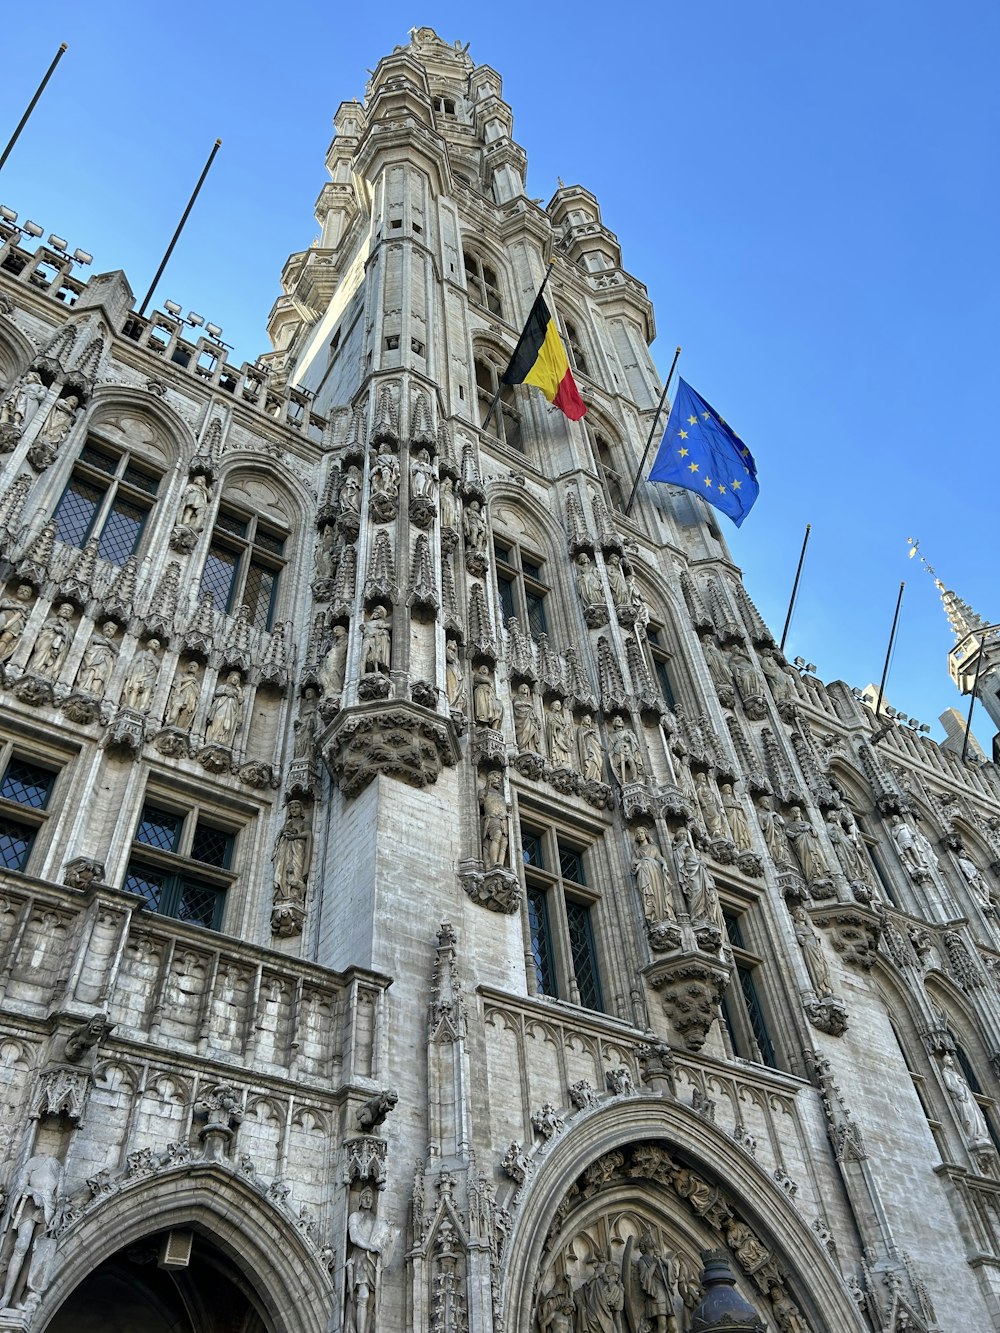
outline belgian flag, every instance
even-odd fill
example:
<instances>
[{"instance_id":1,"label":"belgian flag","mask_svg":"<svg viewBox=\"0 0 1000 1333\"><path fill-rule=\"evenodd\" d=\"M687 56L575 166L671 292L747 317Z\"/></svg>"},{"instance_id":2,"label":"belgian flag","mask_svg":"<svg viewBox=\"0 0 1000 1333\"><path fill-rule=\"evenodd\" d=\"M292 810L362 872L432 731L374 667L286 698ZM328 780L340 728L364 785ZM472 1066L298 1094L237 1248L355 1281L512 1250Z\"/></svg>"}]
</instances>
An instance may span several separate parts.
<instances>
[{"instance_id":1,"label":"belgian flag","mask_svg":"<svg viewBox=\"0 0 1000 1333\"><path fill-rule=\"evenodd\" d=\"M510 385L528 383L540 388L548 400L556 406L571 420L576 421L585 415L587 409L582 401L568 364L566 353L541 290L536 299L507 369L502 378L502 383Z\"/></svg>"}]
</instances>

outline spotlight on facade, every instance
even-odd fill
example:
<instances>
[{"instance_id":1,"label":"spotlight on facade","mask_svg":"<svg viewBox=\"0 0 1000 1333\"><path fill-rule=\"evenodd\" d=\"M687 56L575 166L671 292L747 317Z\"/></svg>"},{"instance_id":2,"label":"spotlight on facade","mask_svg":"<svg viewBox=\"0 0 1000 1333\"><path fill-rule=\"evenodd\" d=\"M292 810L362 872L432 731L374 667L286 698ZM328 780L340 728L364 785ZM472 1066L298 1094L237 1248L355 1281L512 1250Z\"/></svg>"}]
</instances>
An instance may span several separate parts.
<instances>
[{"instance_id":1,"label":"spotlight on facade","mask_svg":"<svg viewBox=\"0 0 1000 1333\"><path fill-rule=\"evenodd\" d=\"M78 263L82 265L90 265L93 261L93 255L82 249L78 248L73 251L73 259Z\"/></svg>"},{"instance_id":2,"label":"spotlight on facade","mask_svg":"<svg viewBox=\"0 0 1000 1333\"><path fill-rule=\"evenodd\" d=\"M26 234L34 238L38 238L43 235L44 229L36 223L28 219L24 224L24 230Z\"/></svg>"},{"instance_id":3,"label":"spotlight on facade","mask_svg":"<svg viewBox=\"0 0 1000 1333\"><path fill-rule=\"evenodd\" d=\"M896 721L900 723L905 723L909 721L908 715L901 713L896 713Z\"/></svg>"},{"instance_id":4,"label":"spotlight on facade","mask_svg":"<svg viewBox=\"0 0 1000 1333\"><path fill-rule=\"evenodd\" d=\"M198 327L204 324L204 317L192 311L187 314L187 322L193 326Z\"/></svg>"},{"instance_id":5,"label":"spotlight on facade","mask_svg":"<svg viewBox=\"0 0 1000 1333\"><path fill-rule=\"evenodd\" d=\"M211 338L216 339L220 338L222 331L222 327L208 322L205 326L206 332Z\"/></svg>"},{"instance_id":6,"label":"spotlight on facade","mask_svg":"<svg viewBox=\"0 0 1000 1333\"><path fill-rule=\"evenodd\" d=\"M65 239L60 237L55 234L49 234L48 243L52 248L64 253L67 251L67 243Z\"/></svg>"},{"instance_id":7,"label":"spotlight on facade","mask_svg":"<svg viewBox=\"0 0 1000 1333\"><path fill-rule=\"evenodd\" d=\"M11 224L15 224L18 216L17 212L5 206L0 205L0 218Z\"/></svg>"},{"instance_id":8,"label":"spotlight on facade","mask_svg":"<svg viewBox=\"0 0 1000 1333\"><path fill-rule=\"evenodd\" d=\"M171 300L164 300L164 307L165 311L175 317L179 317L181 315L182 309L181 305Z\"/></svg>"},{"instance_id":9,"label":"spotlight on facade","mask_svg":"<svg viewBox=\"0 0 1000 1333\"><path fill-rule=\"evenodd\" d=\"M929 734L931 729L928 724L920 724L919 729L920 733L925 734Z\"/></svg>"}]
</instances>

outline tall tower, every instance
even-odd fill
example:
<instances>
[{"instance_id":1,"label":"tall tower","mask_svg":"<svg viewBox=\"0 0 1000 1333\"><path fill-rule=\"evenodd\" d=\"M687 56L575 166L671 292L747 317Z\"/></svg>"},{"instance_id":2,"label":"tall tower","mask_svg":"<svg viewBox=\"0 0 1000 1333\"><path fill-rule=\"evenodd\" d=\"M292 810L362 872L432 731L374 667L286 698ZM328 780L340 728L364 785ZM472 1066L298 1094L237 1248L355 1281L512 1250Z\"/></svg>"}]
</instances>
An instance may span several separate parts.
<instances>
[{"instance_id":1,"label":"tall tower","mask_svg":"<svg viewBox=\"0 0 1000 1333\"><path fill-rule=\"evenodd\" d=\"M977 700L983 704L994 726L1000 729L1000 640L997 626L990 625L953 591L936 579L944 610L955 637L955 643L948 656L949 673L960 691L967 696L975 690ZM997 738L994 742L994 760L996 760Z\"/></svg>"},{"instance_id":2,"label":"tall tower","mask_svg":"<svg viewBox=\"0 0 1000 1333\"><path fill-rule=\"evenodd\" d=\"M526 162L496 73L423 27L377 65L362 100L341 104L317 208L318 243L289 257L269 323L274 350L236 368L219 342L167 310L140 317L123 273L76 279L67 259L0 221L0 1119L0 1330L65 1333L118 1325L172 1333L523 1333L752 1329L828 1333L1000 1328L1000 1160L998 1156L1000 779L902 728L886 731L847 688L791 669L753 605L709 508L692 492L643 486L629 515L625 502L662 387L651 354L653 310L588 189L561 185L544 209L524 195ZM489 428L483 423L549 262L549 298L588 413L573 424L529 385L503 389Z\"/></svg>"}]
</instances>

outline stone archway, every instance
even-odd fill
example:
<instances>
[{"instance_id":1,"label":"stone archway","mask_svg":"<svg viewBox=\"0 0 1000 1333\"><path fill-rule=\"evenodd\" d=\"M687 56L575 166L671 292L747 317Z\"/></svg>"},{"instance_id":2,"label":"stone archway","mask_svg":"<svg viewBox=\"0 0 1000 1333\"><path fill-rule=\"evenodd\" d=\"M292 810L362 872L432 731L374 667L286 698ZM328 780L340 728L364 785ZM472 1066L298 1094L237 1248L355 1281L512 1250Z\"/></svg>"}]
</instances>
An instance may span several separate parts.
<instances>
[{"instance_id":1,"label":"stone archway","mask_svg":"<svg viewBox=\"0 0 1000 1333\"><path fill-rule=\"evenodd\" d=\"M818 1239L786 1195L748 1153L718 1129L680 1104L651 1097L599 1108L574 1121L572 1129L555 1139L509 1205L514 1225L504 1265L505 1327L537 1331L541 1301L586 1299L585 1287L593 1279L595 1300L600 1278L621 1287L616 1296L637 1327L654 1315L636 1285L636 1268L646 1234L652 1242L645 1252L661 1257L674 1274L673 1308L663 1314L675 1314L681 1327L684 1298L696 1299L689 1283L699 1275L701 1249L727 1249L742 1292L776 1333L843 1333L864 1328L848 1287Z\"/></svg>"}]
</instances>

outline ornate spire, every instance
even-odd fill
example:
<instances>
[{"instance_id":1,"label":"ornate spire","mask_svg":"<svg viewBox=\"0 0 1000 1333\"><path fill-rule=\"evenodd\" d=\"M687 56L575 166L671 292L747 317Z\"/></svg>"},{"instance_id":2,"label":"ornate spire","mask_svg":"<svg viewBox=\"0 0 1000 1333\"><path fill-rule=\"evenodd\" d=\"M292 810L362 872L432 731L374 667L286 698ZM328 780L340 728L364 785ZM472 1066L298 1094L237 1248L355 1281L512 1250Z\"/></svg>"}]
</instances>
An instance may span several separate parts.
<instances>
[{"instance_id":1,"label":"ornate spire","mask_svg":"<svg viewBox=\"0 0 1000 1333\"><path fill-rule=\"evenodd\" d=\"M946 588L941 579L935 579L935 584L941 596L942 603L957 643L968 635L986 628L988 623L972 610L970 606L953 591Z\"/></svg>"}]
</instances>

